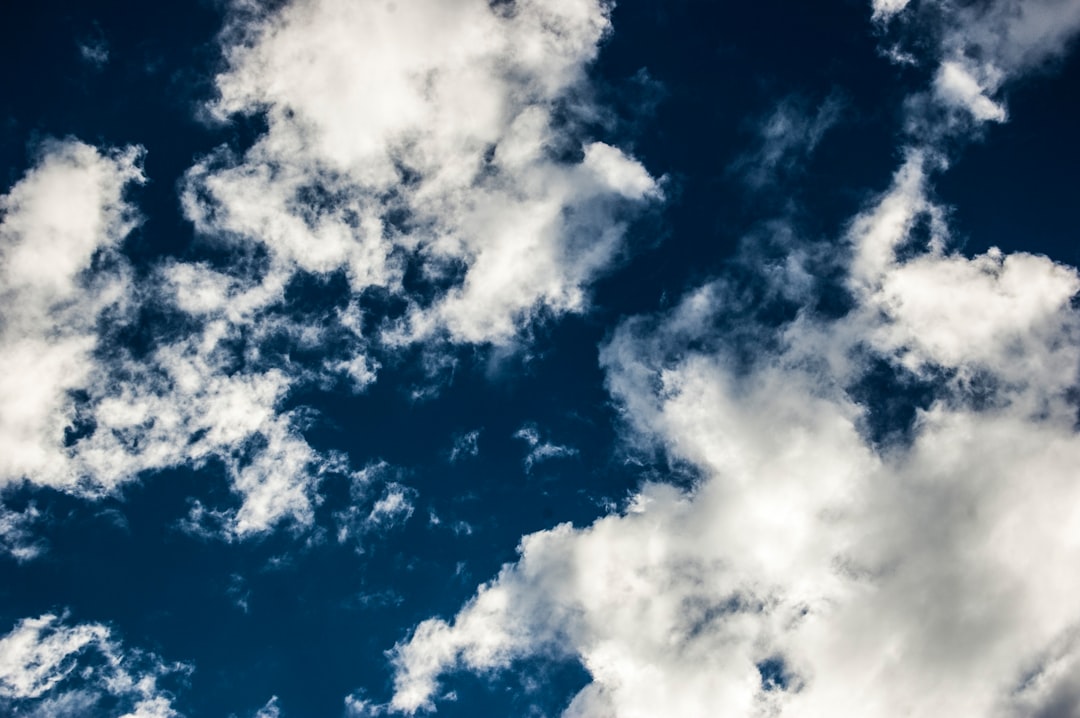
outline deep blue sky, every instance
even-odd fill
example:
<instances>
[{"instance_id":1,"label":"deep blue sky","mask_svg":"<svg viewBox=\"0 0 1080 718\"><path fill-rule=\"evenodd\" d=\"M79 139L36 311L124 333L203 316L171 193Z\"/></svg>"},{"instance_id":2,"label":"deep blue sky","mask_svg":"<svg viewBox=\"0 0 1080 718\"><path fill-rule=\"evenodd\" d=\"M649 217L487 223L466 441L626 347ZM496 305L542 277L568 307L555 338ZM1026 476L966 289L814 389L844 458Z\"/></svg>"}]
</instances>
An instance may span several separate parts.
<instances>
[{"instance_id":1,"label":"deep blue sky","mask_svg":"<svg viewBox=\"0 0 1080 718\"><path fill-rule=\"evenodd\" d=\"M286 524L254 537L231 540L193 535L183 524L195 502L221 510L240 505L218 460L146 472L96 500L10 480L3 499L15 511L33 503L45 516L32 529L47 549L30 562L0 557L0 634L25 617L67 612L67 623L106 623L125 644L195 666L190 676L170 683L175 709L188 716L251 716L275 694L283 716L341 716L344 697L358 690L379 704L391 698L393 670L385 653L428 617L450 618L516 554L520 537L567 521L580 528L618 508L645 479L692 485L702 468L630 440L625 411L606 386L598 350L626 318L671 309L685 292L713 278L748 271L735 257L741 243L773 234L778 222L839 256L850 219L889 186L904 144L905 98L929 84L935 67L894 65L879 50L887 40L862 0L739 3L621 0L611 14L612 30L587 72L592 100L605 116L577 127L578 141L601 140L621 148L664 183L664 199L634 214L622 252L589 283L585 311L541 316L511 349L461 343L379 350L379 379L360 394L340 382L299 384L279 407L307 412L302 434L315 450L344 452L354 468L386 461L381 479L407 487L414 511L402 524L338 544L332 514L354 501L342 476L324 478L312 527L293 530ZM266 129L263 117L211 120L203 107L217 96L213 77L226 67L219 38L227 11L225 2L154 3L47 0L7 5L0 13L0 180L9 189L35 164L46 138L74 138L99 147L142 145L146 183L129 191L143 221L121 245L138 278L168 259L230 261L196 236L180 208L179 185L186 170L222 143L242 154ZM1075 215L1080 147L1080 58L1071 52L1005 84L1009 121L988 124L948 144L952 165L931 190L948 215L954 246L971 255L992 246L1047 255L1065 264L1079 263ZM557 715L590 679L574 655L529 658L507 673L456 676L448 685L458 700L439 702L440 716ZM780 104L811 117L830 102L836 115L811 152L755 182L761 129ZM284 315L338 305L348 292L341 272L296 279ZM169 313L148 309L118 341L158 341L175 330ZM529 443L514 433L532 425L543 440L574 449L571 454L525 466ZM478 455L449 461L456 437L478 430ZM926 402L909 384L868 381L866 392L912 391L908 405ZM423 359L432 351L455 360L454 368L432 372ZM100 67L82 56L79 47L96 44L108 50ZM298 364L319 361L319 347L291 354ZM910 422L912 413L902 410L880 421Z\"/></svg>"}]
</instances>

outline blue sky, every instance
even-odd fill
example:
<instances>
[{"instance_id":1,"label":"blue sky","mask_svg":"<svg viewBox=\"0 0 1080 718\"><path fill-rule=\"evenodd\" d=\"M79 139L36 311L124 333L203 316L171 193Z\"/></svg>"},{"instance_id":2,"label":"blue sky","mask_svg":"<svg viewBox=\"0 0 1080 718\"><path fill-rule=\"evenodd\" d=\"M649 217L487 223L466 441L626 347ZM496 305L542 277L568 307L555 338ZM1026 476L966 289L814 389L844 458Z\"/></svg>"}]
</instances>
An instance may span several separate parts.
<instances>
[{"instance_id":1,"label":"blue sky","mask_svg":"<svg viewBox=\"0 0 1080 718\"><path fill-rule=\"evenodd\" d=\"M1074 212L1080 151L1079 1L1073 0L832 0L815 4L533 0L209 0L161 5L52 0L3 9L0 54L0 713L16 716L238 717L525 716L600 718L739 716L1070 716L1080 711L1078 405L1080 260Z\"/></svg>"}]
</instances>

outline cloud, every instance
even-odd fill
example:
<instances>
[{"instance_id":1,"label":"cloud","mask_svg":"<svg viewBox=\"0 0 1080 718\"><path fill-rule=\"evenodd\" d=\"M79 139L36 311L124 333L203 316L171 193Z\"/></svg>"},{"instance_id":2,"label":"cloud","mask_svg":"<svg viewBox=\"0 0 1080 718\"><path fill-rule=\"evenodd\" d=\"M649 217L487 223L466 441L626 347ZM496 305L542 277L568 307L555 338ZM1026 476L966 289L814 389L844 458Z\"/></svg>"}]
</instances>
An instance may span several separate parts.
<instances>
[{"instance_id":1,"label":"cloud","mask_svg":"<svg viewBox=\"0 0 1080 718\"><path fill-rule=\"evenodd\" d=\"M1062 56L1080 28L1080 2L1076 0L995 0L977 3L955 3L944 0L926 0L916 3L874 0L874 18L881 20L896 18L902 28L908 24L914 39L910 53L893 46L890 54L904 62L913 57L926 58L922 47L931 46L929 61L938 66L931 94L934 101L947 108L961 111L977 124L988 121L1001 122L1007 116L1002 100L994 98L1008 82ZM934 128L923 125L921 132Z\"/></svg>"},{"instance_id":2,"label":"cloud","mask_svg":"<svg viewBox=\"0 0 1080 718\"><path fill-rule=\"evenodd\" d=\"M362 6L338 0L300 0L267 14L240 3L223 43L229 68L215 79L220 95L210 111L222 120L238 114L261 114L269 128L242 156L224 149L198 163L188 174L184 196L186 211L201 231L220 240L259 245L269 254L268 276L345 272L354 294L377 289L404 296L408 307L383 327L383 340L395 345L443 336L457 342L506 344L537 317L584 309L586 285L617 258L632 208L659 197L658 184L641 165L612 145L581 139L572 119L589 111L586 70L609 27L606 4L591 0L546 3L525 1L502 7L478 0Z\"/></svg>"},{"instance_id":3,"label":"cloud","mask_svg":"<svg viewBox=\"0 0 1080 718\"><path fill-rule=\"evenodd\" d=\"M938 115L946 130L906 150L890 186L850 220L830 271L807 276L814 247L793 237L790 255L760 264L754 301L746 301L740 276L719 278L688 293L670 312L625 320L602 347L600 359L632 443L656 449L675 467L690 467L696 479L690 488L646 481L621 510L580 529L567 524L522 537L517 562L508 564L450 619L426 619L390 652L396 675L391 708L406 715L434 709L443 676L462 670L481 674L517 668L526 660L579 661L591 678L562 713L569 718L715 715L717 705L733 716L987 716L1070 715L1080 710L1077 582L1065 568L1080 560L1080 489L1074 471L1080 457L1076 389L1080 367L1080 272L1041 256L992 250L970 257L951 250L946 210L933 200L932 177L948 165L937 142L956 127ZM840 297L844 311L816 309L824 295Z\"/></svg>"},{"instance_id":4,"label":"cloud","mask_svg":"<svg viewBox=\"0 0 1080 718\"><path fill-rule=\"evenodd\" d=\"M538 427L533 423L527 423L516 432L513 436L526 442L529 447L529 452L523 460L526 472L531 472L532 468L538 463L552 459L565 458L577 455L578 451L576 448L565 446L542 440Z\"/></svg>"},{"instance_id":5,"label":"cloud","mask_svg":"<svg viewBox=\"0 0 1080 718\"><path fill-rule=\"evenodd\" d=\"M84 715L97 709L107 700L111 706L110 713L128 718L169 718L178 715L172 706L172 695L160 686L161 681L183 679L191 672L188 664L164 662L156 655L135 649L125 649L107 626L97 623L69 624L65 618L50 613L36 618L25 618L19 621L9 633L0 638L0 706L19 715L38 716L69 716Z\"/></svg>"},{"instance_id":6,"label":"cloud","mask_svg":"<svg viewBox=\"0 0 1080 718\"><path fill-rule=\"evenodd\" d=\"M311 525L318 482L326 472L347 471L342 457L314 451L303 437L303 412L282 410L280 405L298 382L319 383L344 372L357 390L374 380L375 363L360 352L344 358L335 350L325 353L322 369L296 369L287 356L326 344L358 351L364 345L353 306L332 311L331 320L288 317L281 311L284 287L245 278L242 264L226 274L206 264L167 261L150 269L150 281L138 283L120 245L138 221L137 209L125 198L125 187L143 181L140 148L103 151L72 139L44 143L38 162L0 201L4 213L0 231L0 292L6 308L0 331L0 482L10 485L25 481L92 498L109 492L145 473L175 466L203 467L212 461L223 468L240 506L219 510L220 530L226 537L252 536L287 520L300 527ZM148 337L145 350L123 338L135 330Z\"/></svg>"},{"instance_id":7,"label":"cloud","mask_svg":"<svg viewBox=\"0 0 1080 718\"><path fill-rule=\"evenodd\" d=\"M827 97L815 108L804 98L789 96L778 102L770 115L760 121L757 130L759 146L737 158L729 169L739 173L752 189L760 189L770 182L794 172L805 159L811 155L826 133L839 121L844 103L836 93Z\"/></svg>"},{"instance_id":8,"label":"cloud","mask_svg":"<svg viewBox=\"0 0 1080 718\"><path fill-rule=\"evenodd\" d=\"M19 562L30 561L44 553L47 547L46 542L37 535L35 528L42 518L42 514L32 502L21 510L13 510L4 504L0 504L0 553L6 554Z\"/></svg>"},{"instance_id":9,"label":"cloud","mask_svg":"<svg viewBox=\"0 0 1080 718\"><path fill-rule=\"evenodd\" d=\"M125 185L144 181L139 162L143 151L135 147L103 153L76 140L45 143L36 166L0 200L3 218L0 228L0 297L5 307L0 332L0 481L8 483L32 476L35 483L71 488L80 478L65 453L65 430L77 417L72 392L86 388L94 371L93 353L99 348L99 323L125 311L130 288L130 270L117 248L138 219L133 207L122 199Z\"/></svg>"},{"instance_id":10,"label":"cloud","mask_svg":"<svg viewBox=\"0 0 1080 718\"><path fill-rule=\"evenodd\" d=\"M472 430L455 436L454 443L449 455L449 461L453 463L468 457L476 457L479 453L479 446L478 441L481 430Z\"/></svg>"},{"instance_id":11,"label":"cloud","mask_svg":"<svg viewBox=\"0 0 1080 718\"><path fill-rule=\"evenodd\" d=\"M100 69L106 65L109 59L109 45L103 35L95 38L79 43L78 47L80 56L82 60L97 69Z\"/></svg>"},{"instance_id":12,"label":"cloud","mask_svg":"<svg viewBox=\"0 0 1080 718\"><path fill-rule=\"evenodd\" d=\"M885 262L849 276L858 304L839 320L805 314L784 326L756 328L780 346L744 366L717 326L723 287L693 293L672 314L624 323L602 351L609 385L634 430L701 474L689 492L655 482L644 485L624 511L577 530L567 524L523 538L518 562L508 565L450 621L426 620L395 651L395 709L408 713L431 707L440 674L458 668L486 673L534 656L577 658L593 679L568 707L564 716L710 716L720 704L732 715L1033 715L1055 700L1073 707L1080 690L1064 667L1077 659L1075 581L1060 569L1080 559L1080 487L1073 472L1080 455L1072 393L1080 360L1080 320L1070 301L1080 287L1078 272L1042 257L994 252L971 258L931 249L906 260L887 250ZM876 446L865 427L871 411L853 391L876 361L935 382L935 400L917 412L909 441ZM919 168L908 161L888 191L854 221L848 238L857 258L866 243L901 247L918 213L930 211Z\"/></svg>"},{"instance_id":13,"label":"cloud","mask_svg":"<svg viewBox=\"0 0 1080 718\"><path fill-rule=\"evenodd\" d=\"M385 532L403 524L411 517L415 509L416 490L387 477L398 473L385 462L376 462L353 474L350 480L349 505L344 509L334 512L334 518L337 524L337 539L340 544L350 540L359 542L369 534ZM382 486L381 496L371 502L372 488L377 483Z\"/></svg>"}]
</instances>

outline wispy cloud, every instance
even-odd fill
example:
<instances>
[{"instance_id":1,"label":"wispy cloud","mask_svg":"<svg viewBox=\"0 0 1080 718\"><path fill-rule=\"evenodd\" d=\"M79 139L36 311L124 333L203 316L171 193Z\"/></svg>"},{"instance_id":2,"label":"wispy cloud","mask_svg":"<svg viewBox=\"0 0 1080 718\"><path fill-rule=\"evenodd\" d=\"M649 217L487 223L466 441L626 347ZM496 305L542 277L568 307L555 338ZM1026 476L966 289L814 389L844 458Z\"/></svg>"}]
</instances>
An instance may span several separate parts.
<instances>
[{"instance_id":1,"label":"wispy cloud","mask_svg":"<svg viewBox=\"0 0 1080 718\"><path fill-rule=\"evenodd\" d=\"M63 617L51 613L39 617L21 619L0 641L0 706L11 715L46 716L74 716L94 713L106 706L111 713L126 718L169 718L179 715L172 706L173 695L162 687L162 682L182 680L191 672L191 666L181 663L167 663L152 653L124 647L113 635L111 629L100 623L70 623Z\"/></svg>"},{"instance_id":2,"label":"wispy cloud","mask_svg":"<svg viewBox=\"0 0 1080 718\"><path fill-rule=\"evenodd\" d=\"M547 440L543 440L537 425L533 423L527 423L518 430L513 436L526 442L529 449L523 461L526 472L531 472L536 464L553 459L575 456L579 452L576 448L557 444Z\"/></svg>"}]
</instances>

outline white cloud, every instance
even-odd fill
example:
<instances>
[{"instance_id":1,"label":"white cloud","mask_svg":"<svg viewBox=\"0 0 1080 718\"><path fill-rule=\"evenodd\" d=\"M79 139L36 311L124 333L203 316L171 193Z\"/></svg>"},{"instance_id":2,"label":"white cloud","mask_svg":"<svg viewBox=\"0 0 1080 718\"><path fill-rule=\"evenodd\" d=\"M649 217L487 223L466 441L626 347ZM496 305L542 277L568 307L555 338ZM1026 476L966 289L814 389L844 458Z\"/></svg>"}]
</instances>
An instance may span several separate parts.
<instances>
[{"instance_id":1,"label":"white cloud","mask_svg":"<svg viewBox=\"0 0 1080 718\"><path fill-rule=\"evenodd\" d=\"M0 707L25 715L85 715L107 697L116 701L113 712L124 711L123 718L170 718L179 714L172 708L172 696L158 684L166 678L184 677L191 671L190 666L180 663L166 663L153 654L133 649L126 649L115 639L107 626L97 623L68 624L64 618L50 613L39 617L21 619L9 633L0 638Z\"/></svg>"},{"instance_id":2,"label":"white cloud","mask_svg":"<svg viewBox=\"0 0 1080 718\"><path fill-rule=\"evenodd\" d=\"M346 271L354 292L377 286L399 293L407 263L418 267L427 297L411 297L411 308L384 337L393 344L445 335L458 342L507 343L538 314L583 310L587 283L614 260L623 242L625 208L659 195L657 184L635 160L602 142L566 143L567 128L554 128L558 112L588 102L584 73L609 25L606 6L596 0L522 1L509 12L481 0L364 6L337 0L298 0L267 16L241 5L225 46L230 68L216 79L220 97L212 109L222 119L238 113L266 113L269 129L241 158L224 151L199 163L188 175L184 206L199 228L210 235L262 243L270 253L273 273Z\"/></svg>"},{"instance_id":3,"label":"white cloud","mask_svg":"<svg viewBox=\"0 0 1080 718\"><path fill-rule=\"evenodd\" d=\"M527 423L518 430L513 436L526 442L530 450L523 461L526 472L530 472L535 465L544 461L560 458L566 458L577 455L578 450L573 447L556 444L550 441L543 440L537 426L533 423Z\"/></svg>"},{"instance_id":4,"label":"white cloud","mask_svg":"<svg viewBox=\"0 0 1080 718\"><path fill-rule=\"evenodd\" d=\"M873 19L877 21L883 21L888 19L904 10L911 0L872 0L873 15Z\"/></svg>"},{"instance_id":5,"label":"white cloud","mask_svg":"<svg viewBox=\"0 0 1080 718\"><path fill-rule=\"evenodd\" d=\"M1000 82L1000 74L991 67L983 70L982 75L987 76L985 81L976 80L975 72L966 63L954 60L941 63L934 84L935 95L946 105L966 108L974 118L980 121L991 120L1001 122L1006 119L1005 108L989 98Z\"/></svg>"},{"instance_id":6,"label":"white cloud","mask_svg":"<svg viewBox=\"0 0 1080 718\"><path fill-rule=\"evenodd\" d=\"M601 351L609 385L636 440L659 447L673 463L692 466L700 478L691 489L645 483L624 509L579 530L567 524L523 537L517 562L509 564L450 620L427 619L391 652L396 675L392 709L408 714L434 709L442 676L458 669L481 673L509 669L524 658L580 660L592 679L563 712L567 717L714 716L719 705L732 716L986 716L1071 715L1080 709L1077 579L1068 568L1080 561L1080 448L1075 391L1080 365L1080 315L1074 307L1080 272L1043 257L994 249L972 258L950 252L945 213L929 195L930 175L946 162L931 148L909 150L890 187L849 224L850 263L844 288L853 306L843 317L820 317L809 306L779 326L755 320L757 308L726 300L739 294L721 279L692 292L671 313L625 321ZM930 394L909 426L880 440L870 426L878 418L859 387L882 365L899 381L922 383ZM762 268L763 282L786 283L791 266ZM797 297L781 287L766 296Z\"/></svg>"},{"instance_id":7,"label":"white cloud","mask_svg":"<svg viewBox=\"0 0 1080 718\"><path fill-rule=\"evenodd\" d=\"M37 165L0 200L4 213L0 231L0 293L7 309L0 327L0 483L27 481L86 496L105 494L145 472L181 465L202 466L211 461L221 464L240 505L220 513L224 535L240 537L268 530L284 520L304 527L313 521L312 505L321 474L344 469L340 458L315 452L302 436L298 416L279 407L296 382L311 379L262 347L284 337L290 346L309 347L325 342L362 352L358 321L346 307L332 323L297 323L271 311L283 301L283 285L224 274L206 265L169 262L155 268L151 287L136 286L119 245L137 221L137 212L124 197L125 186L142 180L139 148L105 152L73 140L45 144ZM171 331L138 354L114 341L115 335L136 320L136 309L149 305L183 313L186 333ZM376 364L359 352L344 360L331 351L327 363L342 362L355 387L373 381ZM5 542L22 523L5 521ZM328 365L322 373L339 371Z\"/></svg>"},{"instance_id":8,"label":"white cloud","mask_svg":"<svg viewBox=\"0 0 1080 718\"><path fill-rule=\"evenodd\" d=\"M885 20L897 16L910 16L919 39L914 46L925 46L927 37L933 37L930 61L938 65L933 91L934 98L945 107L963 110L978 123L1005 120L1006 112L1003 103L994 97L1007 82L1041 65L1061 57L1080 28L1080 0L997 0L975 3L956 3L945 0L928 0L915 4L916 10L927 10L922 13L907 9L911 3L902 0L873 0L874 19ZM909 60L910 54L894 47L887 54L905 62ZM924 53L917 48L914 55L920 56Z\"/></svg>"},{"instance_id":9,"label":"white cloud","mask_svg":"<svg viewBox=\"0 0 1080 718\"><path fill-rule=\"evenodd\" d=\"M396 473L387 462L376 462L353 474L350 483L350 504L344 509L333 513L337 526L337 539L340 544L350 540L359 542L367 535L377 532L384 532L405 523L414 514L416 490L387 477ZM370 501L374 493L372 489L377 482L382 485L381 493L377 499Z\"/></svg>"},{"instance_id":10,"label":"white cloud","mask_svg":"<svg viewBox=\"0 0 1080 718\"><path fill-rule=\"evenodd\" d=\"M0 552L8 555L20 562L31 560L38 557L45 551L46 547L44 540L38 537L34 529L41 519L41 513L33 503L20 511L13 510L4 504L0 504Z\"/></svg>"},{"instance_id":11,"label":"white cloud","mask_svg":"<svg viewBox=\"0 0 1080 718\"><path fill-rule=\"evenodd\" d=\"M279 701L277 696L272 696L270 700L261 708L255 713L254 718L280 718L281 712Z\"/></svg>"},{"instance_id":12,"label":"white cloud","mask_svg":"<svg viewBox=\"0 0 1080 718\"><path fill-rule=\"evenodd\" d=\"M37 166L0 199L3 219L0 229L0 299L5 307L0 329L0 479L5 484L30 476L37 483L60 487L71 486L80 478L63 451L65 430L75 418L75 404L69 392L86 387L94 368L93 353L98 346L98 324L108 312L122 312L130 289L127 267L116 248L135 223L135 210L122 199L126 184L144 181L139 165L141 151L136 147L104 154L75 140L45 144ZM92 260L107 268L96 272L89 270Z\"/></svg>"}]
</instances>

